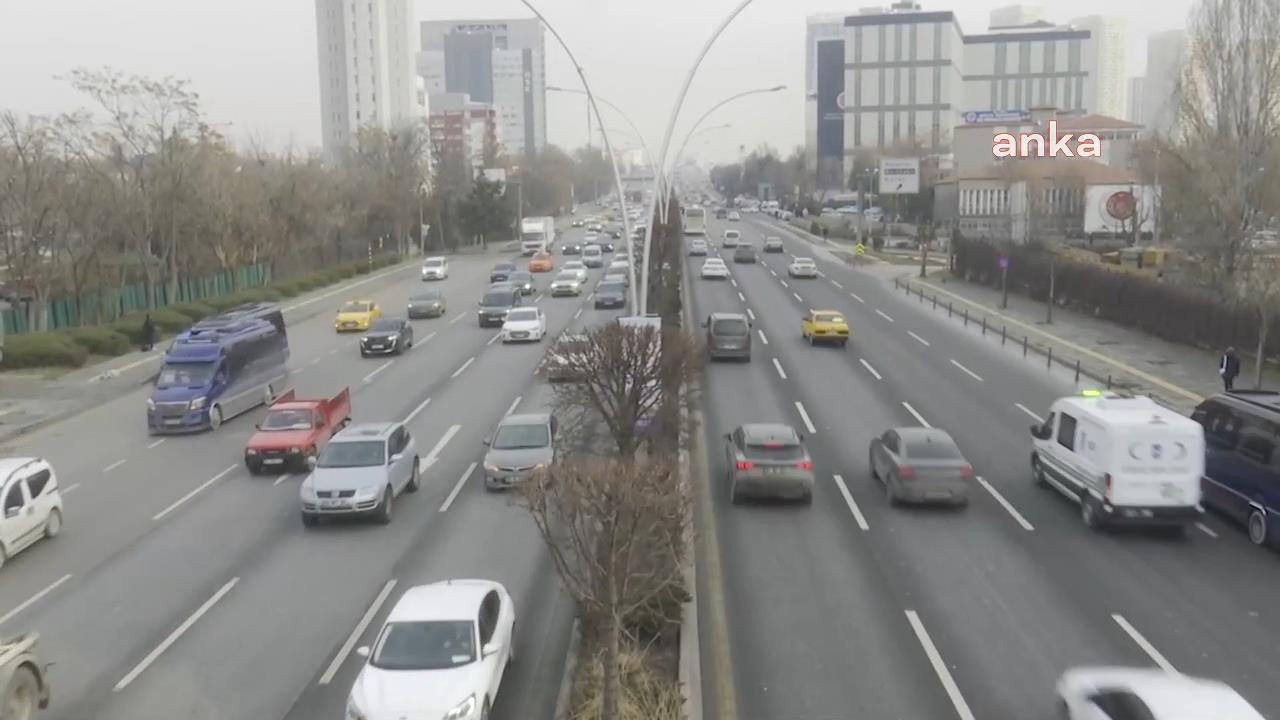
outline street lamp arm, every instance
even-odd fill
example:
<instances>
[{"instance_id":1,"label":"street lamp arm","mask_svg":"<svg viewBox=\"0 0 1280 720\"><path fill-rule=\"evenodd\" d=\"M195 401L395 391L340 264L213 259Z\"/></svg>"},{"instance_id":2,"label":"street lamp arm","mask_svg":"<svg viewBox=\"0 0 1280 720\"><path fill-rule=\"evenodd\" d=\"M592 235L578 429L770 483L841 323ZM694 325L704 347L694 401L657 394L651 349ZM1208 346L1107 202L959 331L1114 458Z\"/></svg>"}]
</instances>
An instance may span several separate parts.
<instances>
[{"instance_id":1,"label":"street lamp arm","mask_svg":"<svg viewBox=\"0 0 1280 720\"><path fill-rule=\"evenodd\" d=\"M620 206L624 233L628 247L628 258L634 258L633 240L626 205L626 201L616 157L613 152L595 96L592 92L584 71L564 39L529 0L520 0L552 34L560 46L564 49L580 79L594 115L601 130L602 139L605 145L605 151L611 161L615 184L615 188ZM636 308L638 290L635 280L634 262L629 262L628 267L631 307Z\"/></svg>"},{"instance_id":2,"label":"street lamp arm","mask_svg":"<svg viewBox=\"0 0 1280 720\"><path fill-rule=\"evenodd\" d=\"M655 172L656 178L656 168L654 164L654 159L651 152L650 152L642 134L634 123L624 111L606 98L600 97L595 100L615 111L627 124L630 129L635 135L650 167L651 171ZM551 91L586 95L588 94L580 90L550 86L547 89Z\"/></svg>"}]
</instances>

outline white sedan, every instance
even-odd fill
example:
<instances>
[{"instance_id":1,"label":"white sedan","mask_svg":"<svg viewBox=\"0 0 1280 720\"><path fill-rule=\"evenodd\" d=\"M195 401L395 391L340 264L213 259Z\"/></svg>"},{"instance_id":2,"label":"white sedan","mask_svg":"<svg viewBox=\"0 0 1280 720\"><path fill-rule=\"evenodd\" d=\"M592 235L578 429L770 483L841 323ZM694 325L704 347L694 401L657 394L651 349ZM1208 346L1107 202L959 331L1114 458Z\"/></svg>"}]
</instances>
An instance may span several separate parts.
<instances>
[{"instance_id":1,"label":"white sedan","mask_svg":"<svg viewBox=\"0 0 1280 720\"><path fill-rule=\"evenodd\" d=\"M791 278L818 278L818 272L816 264L812 258L796 257L788 267L788 273Z\"/></svg>"},{"instance_id":2,"label":"white sedan","mask_svg":"<svg viewBox=\"0 0 1280 720\"><path fill-rule=\"evenodd\" d=\"M0 458L0 567L10 558L43 538L55 538L61 530L63 506L56 475L48 462L41 458Z\"/></svg>"},{"instance_id":3,"label":"white sedan","mask_svg":"<svg viewBox=\"0 0 1280 720\"><path fill-rule=\"evenodd\" d=\"M1217 720L1263 720L1263 716L1232 688L1218 681L1187 676L1152 668L1092 667L1070 669L1060 678L1056 689L1061 715L1066 720L1108 720L1112 718L1146 718L1150 720L1180 720L1193 717L1213 718Z\"/></svg>"},{"instance_id":4,"label":"white sedan","mask_svg":"<svg viewBox=\"0 0 1280 720\"><path fill-rule=\"evenodd\" d=\"M547 330L546 317L540 308L534 307L512 308L506 316L502 330L502 343L512 342L541 341L545 335Z\"/></svg>"},{"instance_id":5,"label":"white sedan","mask_svg":"<svg viewBox=\"0 0 1280 720\"><path fill-rule=\"evenodd\" d=\"M581 261L571 261L564 263L561 267L561 273L572 272L577 276L580 282L585 282L588 278L588 267Z\"/></svg>"},{"instance_id":6,"label":"white sedan","mask_svg":"<svg viewBox=\"0 0 1280 720\"><path fill-rule=\"evenodd\" d=\"M700 273L702 279L712 279L710 278L723 279L730 277L729 269L723 260L719 258L709 258L703 262Z\"/></svg>"},{"instance_id":7,"label":"white sedan","mask_svg":"<svg viewBox=\"0 0 1280 720\"><path fill-rule=\"evenodd\" d=\"M372 647L360 647L356 652L367 659L349 695L345 716L347 720L401 720L405 718L426 718L448 720L488 718L508 666L514 661L515 614L511 597L500 583L484 580L449 580L410 588L389 613Z\"/></svg>"},{"instance_id":8,"label":"white sedan","mask_svg":"<svg viewBox=\"0 0 1280 720\"><path fill-rule=\"evenodd\" d=\"M741 217L740 213L736 211L731 211L733 212L728 213L728 221L740 221Z\"/></svg>"}]
</instances>

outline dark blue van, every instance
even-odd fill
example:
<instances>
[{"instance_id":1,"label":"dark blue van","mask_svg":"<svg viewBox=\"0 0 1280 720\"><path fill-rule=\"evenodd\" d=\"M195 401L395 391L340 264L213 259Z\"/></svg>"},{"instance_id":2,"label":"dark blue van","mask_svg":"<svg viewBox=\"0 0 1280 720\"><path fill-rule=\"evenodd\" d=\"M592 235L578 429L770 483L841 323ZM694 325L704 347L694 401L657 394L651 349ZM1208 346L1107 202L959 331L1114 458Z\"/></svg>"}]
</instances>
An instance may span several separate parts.
<instances>
[{"instance_id":1,"label":"dark blue van","mask_svg":"<svg viewBox=\"0 0 1280 720\"><path fill-rule=\"evenodd\" d=\"M1203 426L1205 438L1205 476L1202 481L1202 503L1245 526L1250 541L1259 546L1280 546L1280 452L1276 452L1280 439L1280 392L1260 390L1237 390L1208 398L1193 411L1192 418Z\"/></svg>"},{"instance_id":2,"label":"dark blue van","mask_svg":"<svg viewBox=\"0 0 1280 720\"><path fill-rule=\"evenodd\" d=\"M167 350L151 396L147 401L148 431L153 434L185 433L217 428L226 420L270 401L284 389L288 376L289 347L282 313L275 305L263 303L241 306L203 320L177 336Z\"/></svg>"}]
</instances>

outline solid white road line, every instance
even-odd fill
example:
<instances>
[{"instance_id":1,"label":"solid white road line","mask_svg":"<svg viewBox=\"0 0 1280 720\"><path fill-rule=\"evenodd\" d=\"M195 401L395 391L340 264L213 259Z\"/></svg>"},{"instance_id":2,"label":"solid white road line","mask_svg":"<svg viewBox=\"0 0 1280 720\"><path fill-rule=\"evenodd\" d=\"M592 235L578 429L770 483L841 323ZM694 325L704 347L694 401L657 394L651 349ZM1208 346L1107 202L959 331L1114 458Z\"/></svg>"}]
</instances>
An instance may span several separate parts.
<instances>
[{"instance_id":1,"label":"solid white road line","mask_svg":"<svg viewBox=\"0 0 1280 720\"><path fill-rule=\"evenodd\" d=\"M522 396L517 396L506 411L502 417L506 417L512 414L518 406L522 400Z\"/></svg>"},{"instance_id":2,"label":"solid white road line","mask_svg":"<svg viewBox=\"0 0 1280 720\"><path fill-rule=\"evenodd\" d=\"M1120 614L1112 614L1112 618L1131 639L1162 669L1170 673L1178 673L1176 669L1143 635Z\"/></svg>"},{"instance_id":3,"label":"solid white road line","mask_svg":"<svg viewBox=\"0 0 1280 720\"><path fill-rule=\"evenodd\" d=\"M795 401L794 404L804 423L806 428L810 434L816 433L816 429L813 424L804 407L800 401Z\"/></svg>"},{"instance_id":4,"label":"solid white road line","mask_svg":"<svg viewBox=\"0 0 1280 720\"><path fill-rule=\"evenodd\" d=\"M859 296L854 293L850 292L852 293L849 293L850 297L851 297L860 303L865 303L865 301Z\"/></svg>"},{"instance_id":5,"label":"solid white road line","mask_svg":"<svg viewBox=\"0 0 1280 720\"><path fill-rule=\"evenodd\" d=\"M1219 537L1217 533L1214 530L1203 523L1199 522L1195 523L1195 527L1207 535L1215 539Z\"/></svg>"},{"instance_id":6,"label":"solid white road line","mask_svg":"<svg viewBox=\"0 0 1280 720\"><path fill-rule=\"evenodd\" d=\"M208 599L190 616L180 625L114 686L113 691L118 692L128 686L152 664L219 601L234 588L240 579L236 576L224 585Z\"/></svg>"},{"instance_id":7,"label":"solid white road line","mask_svg":"<svg viewBox=\"0 0 1280 720\"><path fill-rule=\"evenodd\" d=\"M859 358L859 360L866 370L872 374L877 380L883 380L882 376L864 359Z\"/></svg>"},{"instance_id":8,"label":"solid white road line","mask_svg":"<svg viewBox=\"0 0 1280 720\"><path fill-rule=\"evenodd\" d=\"M487 347L491 345L495 342L502 336L502 332L499 332L489 339L486 343Z\"/></svg>"},{"instance_id":9,"label":"solid white road line","mask_svg":"<svg viewBox=\"0 0 1280 720\"><path fill-rule=\"evenodd\" d=\"M579 307L575 312L573 316L573 319L578 319L581 315L583 311L583 308Z\"/></svg>"},{"instance_id":10,"label":"solid white road line","mask_svg":"<svg viewBox=\"0 0 1280 720\"><path fill-rule=\"evenodd\" d=\"M799 302L804 302L803 298L797 293L793 293L793 297Z\"/></svg>"},{"instance_id":11,"label":"solid white road line","mask_svg":"<svg viewBox=\"0 0 1280 720\"><path fill-rule=\"evenodd\" d=\"M909 609L905 611L908 620L929 661L961 720L975 720L975 716L970 709L948 668L916 612Z\"/></svg>"},{"instance_id":12,"label":"solid white road line","mask_svg":"<svg viewBox=\"0 0 1280 720\"><path fill-rule=\"evenodd\" d=\"M842 284L835 280L831 280L830 282L836 287L843 290L844 286Z\"/></svg>"},{"instance_id":13,"label":"solid white road line","mask_svg":"<svg viewBox=\"0 0 1280 720\"><path fill-rule=\"evenodd\" d=\"M773 363L777 372L782 380L786 380L787 376L780 363L777 358L773 358Z\"/></svg>"},{"instance_id":14,"label":"solid white road line","mask_svg":"<svg viewBox=\"0 0 1280 720\"><path fill-rule=\"evenodd\" d=\"M423 401L405 418L404 423L408 424L422 411L431 403L432 398L428 397Z\"/></svg>"},{"instance_id":15,"label":"solid white road line","mask_svg":"<svg viewBox=\"0 0 1280 720\"><path fill-rule=\"evenodd\" d=\"M833 477L857 524L862 531L869 531L869 526L859 507L856 503L848 489L841 475L837 474Z\"/></svg>"},{"instance_id":16,"label":"solid white road line","mask_svg":"<svg viewBox=\"0 0 1280 720\"><path fill-rule=\"evenodd\" d=\"M740 301L745 302L746 302L746 299L743 293L739 291L737 294L740 299Z\"/></svg>"},{"instance_id":17,"label":"solid white road line","mask_svg":"<svg viewBox=\"0 0 1280 720\"><path fill-rule=\"evenodd\" d=\"M147 449L153 449L165 442L165 438L161 438L147 445Z\"/></svg>"},{"instance_id":18,"label":"solid white road line","mask_svg":"<svg viewBox=\"0 0 1280 720\"><path fill-rule=\"evenodd\" d=\"M456 378L462 373L474 362L475 358L476 357L472 356L460 367L451 375L451 378Z\"/></svg>"},{"instance_id":19,"label":"solid white road line","mask_svg":"<svg viewBox=\"0 0 1280 720\"><path fill-rule=\"evenodd\" d=\"M1014 405L1020 410L1038 422L1043 423L1045 419L1043 418L1023 405L1015 402Z\"/></svg>"},{"instance_id":20,"label":"solid white road line","mask_svg":"<svg viewBox=\"0 0 1280 720\"><path fill-rule=\"evenodd\" d=\"M930 343L912 331L908 331L908 335L909 335L916 340L922 344L926 346L930 346Z\"/></svg>"},{"instance_id":21,"label":"solid white road line","mask_svg":"<svg viewBox=\"0 0 1280 720\"><path fill-rule=\"evenodd\" d=\"M956 367L981 383L984 379L954 359L950 359L950 362Z\"/></svg>"},{"instance_id":22,"label":"solid white road line","mask_svg":"<svg viewBox=\"0 0 1280 720\"><path fill-rule=\"evenodd\" d=\"M746 311L750 320L755 321L756 318L753 312L750 308L747 308Z\"/></svg>"},{"instance_id":23,"label":"solid white road line","mask_svg":"<svg viewBox=\"0 0 1280 720\"><path fill-rule=\"evenodd\" d=\"M461 425L456 424L451 426L425 457L420 458L420 472L425 470L437 462L439 455L452 438L460 431Z\"/></svg>"},{"instance_id":24,"label":"solid white road line","mask_svg":"<svg viewBox=\"0 0 1280 720\"><path fill-rule=\"evenodd\" d=\"M760 339L763 344L768 345L769 342L766 336L762 330L758 329L757 332Z\"/></svg>"},{"instance_id":25,"label":"solid white road line","mask_svg":"<svg viewBox=\"0 0 1280 720\"><path fill-rule=\"evenodd\" d=\"M209 480L194 489L160 512L153 516L153 521L159 521L199 493L225 477L237 468L239 464L235 464L220 472Z\"/></svg>"},{"instance_id":26,"label":"solid white road line","mask_svg":"<svg viewBox=\"0 0 1280 720\"><path fill-rule=\"evenodd\" d=\"M459 494L468 478L472 475L478 464L473 460L461 476L452 490L438 510L441 513L447 512L457 496Z\"/></svg>"},{"instance_id":27,"label":"solid white road line","mask_svg":"<svg viewBox=\"0 0 1280 720\"><path fill-rule=\"evenodd\" d=\"M66 574L60 578L36 593L13 609L0 616L0 626L29 607L35 604L72 578L72 574Z\"/></svg>"},{"instance_id":28,"label":"solid white road line","mask_svg":"<svg viewBox=\"0 0 1280 720\"><path fill-rule=\"evenodd\" d=\"M891 323L894 322L893 318L888 315L882 311L876 308L875 312L883 318Z\"/></svg>"},{"instance_id":29,"label":"solid white road line","mask_svg":"<svg viewBox=\"0 0 1280 720\"><path fill-rule=\"evenodd\" d=\"M330 683L365 631L380 608L384 604L397 583L396 579L391 579L386 582L344 643L320 679L318 684L325 685Z\"/></svg>"},{"instance_id":30,"label":"solid white road line","mask_svg":"<svg viewBox=\"0 0 1280 720\"><path fill-rule=\"evenodd\" d=\"M105 467L102 472L104 473L108 473L122 465L126 463L128 459L121 459Z\"/></svg>"},{"instance_id":31,"label":"solid white road line","mask_svg":"<svg viewBox=\"0 0 1280 720\"><path fill-rule=\"evenodd\" d=\"M363 379L363 383L367 384L371 382L375 377L394 363L394 360L389 360L368 374Z\"/></svg>"},{"instance_id":32,"label":"solid white road line","mask_svg":"<svg viewBox=\"0 0 1280 720\"><path fill-rule=\"evenodd\" d=\"M463 312L456 316L450 320L450 324L455 324L459 321L466 317L467 313Z\"/></svg>"},{"instance_id":33,"label":"solid white road line","mask_svg":"<svg viewBox=\"0 0 1280 720\"><path fill-rule=\"evenodd\" d=\"M923 417L920 413L915 410L908 402L904 401L901 403L905 409L923 426L927 428L932 427Z\"/></svg>"},{"instance_id":34,"label":"solid white road line","mask_svg":"<svg viewBox=\"0 0 1280 720\"><path fill-rule=\"evenodd\" d=\"M278 477L273 483L273 487L281 484L289 478L291 477L291 473L284 473Z\"/></svg>"},{"instance_id":35,"label":"solid white road line","mask_svg":"<svg viewBox=\"0 0 1280 720\"><path fill-rule=\"evenodd\" d=\"M1025 531L1034 531L1033 525L1024 518L1008 500L983 477L977 475L976 479L992 496L1013 518Z\"/></svg>"}]
</instances>

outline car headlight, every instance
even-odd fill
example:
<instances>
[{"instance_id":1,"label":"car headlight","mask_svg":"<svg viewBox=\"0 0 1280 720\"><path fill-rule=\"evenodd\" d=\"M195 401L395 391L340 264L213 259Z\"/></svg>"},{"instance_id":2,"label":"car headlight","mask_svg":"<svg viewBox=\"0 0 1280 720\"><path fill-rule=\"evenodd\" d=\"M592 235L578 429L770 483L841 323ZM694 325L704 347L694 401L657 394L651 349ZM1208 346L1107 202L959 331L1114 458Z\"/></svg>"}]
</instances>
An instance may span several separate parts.
<instances>
[{"instance_id":1,"label":"car headlight","mask_svg":"<svg viewBox=\"0 0 1280 720\"><path fill-rule=\"evenodd\" d=\"M363 488L356 491L355 496L356 500L368 500L376 498L382 486L376 485Z\"/></svg>"},{"instance_id":2,"label":"car headlight","mask_svg":"<svg viewBox=\"0 0 1280 720\"><path fill-rule=\"evenodd\" d=\"M189 404L189 410L198 410L202 409L205 405L206 401L206 397L198 397L191 400Z\"/></svg>"},{"instance_id":3,"label":"car headlight","mask_svg":"<svg viewBox=\"0 0 1280 720\"><path fill-rule=\"evenodd\" d=\"M156 409L156 405L153 399L148 398L146 401L146 407L149 411L153 411Z\"/></svg>"},{"instance_id":4,"label":"car headlight","mask_svg":"<svg viewBox=\"0 0 1280 720\"><path fill-rule=\"evenodd\" d=\"M293 454L298 454L302 451L300 447L291 447L290 449L289 447L289 452Z\"/></svg>"},{"instance_id":5,"label":"car headlight","mask_svg":"<svg viewBox=\"0 0 1280 720\"><path fill-rule=\"evenodd\" d=\"M468 698L448 712L442 720L461 720L469 717L475 712L476 706L476 699L473 693Z\"/></svg>"},{"instance_id":6,"label":"car headlight","mask_svg":"<svg viewBox=\"0 0 1280 720\"><path fill-rule=\"evenodd\" d=\"M389 336L388 335L388 340L393 344L398 342L400 338L398 334L394 334Z\"/></svg>"},{"instance_id":7,"label":"car headlight","mask_svg":"<svg viewBox=\"0 0 1280 720\"><path fill-rule=\"evenodd\" d=\"M245 452L247 453L245 454L251 456L255 456L258 454L258 450L257 450L253 448L247 448Z\"/></svg>"},{"instance_id":8,"label":"car headlight","mask_svg":"<svg viewBox=\"0 0 1280 720\"><path fill-rule=\"evenodd\" d=\"M315 502L317 498L314 487L309 478L300 485L300 496L304 502Z\"/></svg>"},{"instance_id":9,"label":"car headlight","mask_svg":"<svg viewBox=\"0 0 1280 720\"><path fill-rule=\"evenodd\" d=\"M498 472L498 467L494 464L486 462L484 465L485 472L494 473Z\"/></svg>"},{"instance_id":10,"label":"car headlight","mask_svg":"<svg viewBox=\"0 0 1280 720\"><path fill-rule=\"evenodd\" d=\"M347 702L345 716L346 720L367 720L367 717L356 703L353 698L349 698Z\"/></svg>"}]
</instances>

